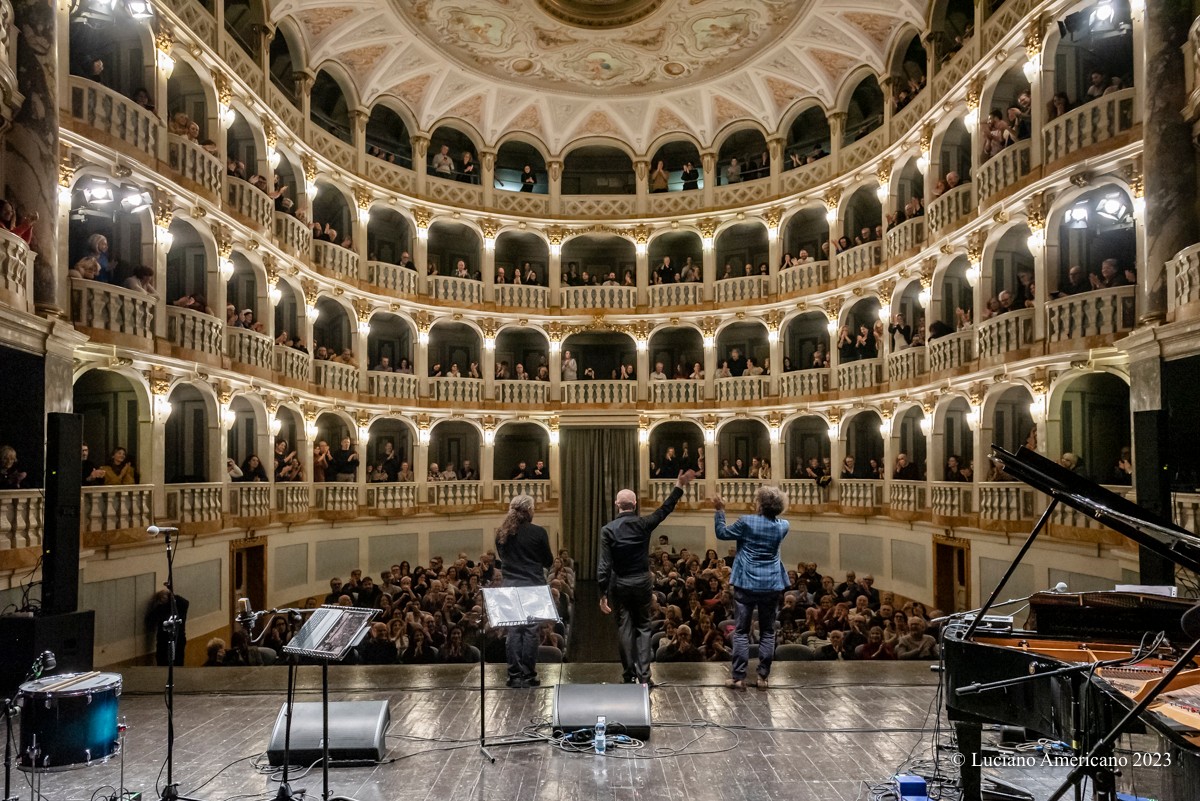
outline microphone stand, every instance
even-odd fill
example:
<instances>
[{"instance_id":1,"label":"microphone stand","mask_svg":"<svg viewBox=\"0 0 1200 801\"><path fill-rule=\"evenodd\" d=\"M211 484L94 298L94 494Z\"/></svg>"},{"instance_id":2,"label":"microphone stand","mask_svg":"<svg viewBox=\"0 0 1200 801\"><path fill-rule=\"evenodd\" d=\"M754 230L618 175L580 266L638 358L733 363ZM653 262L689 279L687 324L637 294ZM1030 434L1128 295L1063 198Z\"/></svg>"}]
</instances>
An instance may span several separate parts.
<instances>
[{"instance_id":1,"label":"microphone stand","mask_svg":"<svg viewBox=\"0 0 1200 801\"><path fill-rule=\"evenodd\" d=\"M3 801L18 801L11 794L12 753L11 748L13 736L13 718L16 713L15 697L3 699L4 715L6 728L4 750L4 792Z\"/></svg>"},{"instance_id":2,"label":"microphone stand","mask_svg":"<svg viewBox=\"0 0 1200 801\"><path fill-rule=\"evenodd\" d=\"M164 534L167 560L167 588L169 592L170 615L163 625L168 635L168 667L166 688L167 730L166 783L162 789L159 801L200 801L179 794L177 784L173 780L174 722L174 674L179 626L178 610L173 582L173 572L174 550L170 529L164 528L156 532Z\"/></svg>"}]
</instances>

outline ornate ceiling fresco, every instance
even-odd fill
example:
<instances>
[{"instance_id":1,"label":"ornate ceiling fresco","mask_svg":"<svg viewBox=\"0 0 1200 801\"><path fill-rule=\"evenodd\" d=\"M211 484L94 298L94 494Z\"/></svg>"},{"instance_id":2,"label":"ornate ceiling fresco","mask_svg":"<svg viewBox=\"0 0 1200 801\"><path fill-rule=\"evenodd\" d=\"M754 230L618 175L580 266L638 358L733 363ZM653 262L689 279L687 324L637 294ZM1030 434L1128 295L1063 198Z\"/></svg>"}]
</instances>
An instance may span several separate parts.
<instances>
[{"instance_id":1,"label":"ornate ceiling fresco","mask_svg":"<svg viewBox=\"0 0 1200 801\"><path fill-rule=\"evenodd\" d=\"M384 95L400 100L420 128L428 130L440 119L454 116L472 125L488 144L514 129L526 130L557 153L570 141L589 136L615 136L641 150L665 132L686 131L706 146L732 121L751 118L771 130L797 99L809 96L830 107L848 74L863 63L883 73L887 55L904 22L921 26L923 0L754 0L737 4L722 0L281 0L272 7L272 20L292 19L306 41L310 66L336 60L353 79L362 104L368 107Z\"/></svg>"}]
</instances>

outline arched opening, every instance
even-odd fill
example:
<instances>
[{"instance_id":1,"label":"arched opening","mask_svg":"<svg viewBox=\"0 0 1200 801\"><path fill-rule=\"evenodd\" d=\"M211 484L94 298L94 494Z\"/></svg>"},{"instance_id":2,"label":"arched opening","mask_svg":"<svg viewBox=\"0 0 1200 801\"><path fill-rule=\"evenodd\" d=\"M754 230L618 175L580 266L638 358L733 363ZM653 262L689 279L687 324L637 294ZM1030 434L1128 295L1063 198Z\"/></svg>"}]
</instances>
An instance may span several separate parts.
<instances>
[{"instance_id":1,"label":"arched opening","mask_svg":"<svg viewBox=\"0 0 1200 801\"><path fill-rule=\"evenodd\" d=\"M122 469L119 462L112 461L114 450L124 449L126 460L134 467L131 475L134 483L151 482L149 475L142 476L141 466L149 464L152 431L148 411L140 400L141 395L130 380L120 373L106 370L90 370L76 380L73 389L73 412L82 416L83 443L87 450L82 459L98 470L108 463L116 467L109 478L86 471L83 476L84 486L94 486L120 480Z\"/></svg>"},{"instance_id":2,"label":"arched opening","mask_svg":"<svg viewBox=\"0 0 1200 801\"><path fill-rule=\"evenodd\" d=\"M960 255L941 273L940 280L935 289L933 309L929 311L930 322L928 329L928 339L933 340L969 326L974 319L974 290L967 276L970 266L966 257Z\"/></svg>"},{"instance_id":3,"label":"arched opening","mask_svg":"<svg viewBox=\"0 0 1200 801\"><path fill-rule=\"evenodd\" d=\"M704 460L703 433L699 426L692 422L672 421L657 425L650 432L649 452L650 460L650 478L673 480L682 472L702 466Z\"/></svg>"},{"instance_id":4,"label":"arched opening","mask_svg":"<svg viewBox=\"0 0 1200 801\"><path fill-rule=\"evenodd\" d=\"M260 50L264 28L265 16L262 3L257 0L226 0L224 16L226 31L231 34L245 52L257 60Z\"/></svg>"},{"instance_id":5,"label":"arched opening","mask_svg":"<svg viewBox=\"0 0 1200 801\"><path fill-rule=\"evenodd\" d=\"M698 329L688 326L658 328L652 335L649 342L649 360L652 381L659 371L669 379L686 379L695 376L702 379L704 358L702 337Z\"/></svg>"},{"instance_id":6,"label":"arched opening","mask_svg":"<svg viewBox=\"0 0 1200 801\"><path fill-rule=\"evenodd\" d=\"M369 370L413 374L412 333L411 325L402 317L386 312L379 312L371 318L367 345Z\"/></svg>"},{"instance_id":7,"label":"arched opening","mask_svg":"<svg viewBox=\"0 0 1200 801\"><path fill-rule=\"evenodd\" d=\"M495 259L496 269L496 283L518 284L548 286L548 277L549 245L541 238L532 232L510 231L501 232L496 239Z\"/></svg>"},{"instance_id":8,"label":"arched opening","mask_svg":"<svg viewBox=\"0 0 1200 801\"><path fill-rule=\"evenodd\" d=\"M770 449L769 436L765 423L756 419L737 419L726 424L718 431L718 459L720 463L720 478L727 479L757 478L753 471L760 470L764 462L770 467Z\"/></svg>"},{"instance_id":9,"label":"arched opening","mask_svg":"<svg viewBox=\"0 0 1200 801\"><path fill-rule=\"evenodd\" d=\"M985 320L1004 311L1024 309L1033 296L1033 258L1028 246L1029 230L1025 225L1017 225L1007 230L1001 238L990 261L984 262L985 274L982 278L986 292L990 292L986 310L981 310L980 320Z\"/></svg>"},{"instance_id":10,"label":"arched opening","mask_svg":"<svg viewBox=\"0 0 1200 801\"><path fill-rule=\"evenodd\" d=\"M835 346L837 350L839 364L862 359L872 359L880 356L883 346L882 340L883 327L879 318L880 302L878 298L872 296L859 299L844 313L843 323L838 332L838 340Z\"/></svg>"},{"instance_id":11,"label":"arched opening","mask_svg":"<svg viewBox=\"0 0 1200 801\"><path fill-rule=\"evenodd\" d=\"M868 186L860 186L844 202L845 237L853 247L881 239L883 215L881 202L875 190Z\"/></svg>"},{"instance_id":12,"label":"arched opening","mask_svg":"<svg viewBox=\"0 0 1200 801\"><path fill-rule=\"evenodd\" d=\"M179 58L176 62L167 83L167 111L168 131L172 134L184 137L197 144L210 142L209 121L210 111L208 107L206 87L190 63L185 59Z\"/></svg>"},{"instance_id":13,"label":"arched opening","mask_svg":"<svg viewBox=\"0 0 1200 801\"><path fill-rule=\"evenodd\" d=\"M600 284L604 279L599 277L615 271L618 282L630 286L636 285L636 257L634 244L623 237L606 234L588 234L570 238L563 246L561 262L565 265L563 286L578 286Z\"/></svg>"},{"instance_id":14,"label":"arched opening","mask_svg":"<svg viewBox=\"0 0 1200 801\"><path fill-rule=\"evenodd\" d=\"M970 407L967 400L957 395L947 403L944 410L940 411L941 425L933 426L932 435L934 442L934 459L939 461L941 466L940 479L946 481L968 481L973 478L974 452L974 436L967 423Z\"/></svg>"},{"instance_id":15,"label":"arched opening","mask_svg":"<svg viewBox=\"0 0 1200 801\"><path fill-rule=\"evenodd\" d=\"M932 194L935 199L968 181L972 173L971 137L964 124L960 119L955 119L944 132L938 148L939 160L937 168L941 176L936 180Z\"/></svg>"},{"instance_id":16,"label":"arched opening","mask_svg":"<svg viewBox=\"0 0 1200 801\"><path fill-rule=\"evenodd\" d=\"M875 74L869 74L860 80L850 97L847 109L846 128L842 145L848 145L865 137L883 124L883 95Z\"/></svg>"},{"instance_id":17,"label":"arched opening","mask_svg":"<svg viewBox=\"0 0 1200 801\"><path fill-rule=\"evenodd\" d=\"M550 478L549 462L550 448L548 431L533 423L506 423L497 430L494 443L493 475L496 480L543 480Z\"/></svg>"},{"instance_id":18,"label":"arched opening","mask_svg":"<svg viewBox=\"0 0 1200 801\"><path fill-rule=\"evenodd\" d=\"M349 440L350 449L357 451L353 441L356 434L341 415L329 412L319 414L316 420L316 447L314 451L314 482L332 482L337 480L331 456L342 449L342 442ZM317 461L319 453L324 456L325 465Z\"/></svg>"},{"instance_id":19,"label":"arched opening","mask_svg":"<svg viewBox=\"0 0 1200 801\"><path fill-rule=\"evenodd\" d=\"M786 150L785 170L813 163L829 154L832 147L830 126L824 110L819 106L814 105L800 113L789 126Z\"/></svg>"},{"instance_id":20,"label":"arched opening","mask_svg":"<svg viewBox=\"0 0 1200 801\"><path fill-rule=\"evenodd\" d=\"M912 347L923 347L925 343L926 314L920 298L921 286L919 281L909 281L892 301L884 335L890 354Z\"/></svg>"},{"instance_id":21,"label":"arched opening","mask_svg":"<svg viewBox=\"0 0 1200 801\"><path fill-rule=\"evenodd\" d=\"M636 352L634 343L629 336L613 332L589 332L568 336L562 346L562 359L565 363L569 356L577 362L577 380L604 380L635 379Z\"/></svg>"},{"instance_id":22,"label":"arched opening","mask_svg":"<svg viewBox=\"0 0 1200 801\"><path fill-rule=\"evenodd\" d=\"M475 144L467 134L447 125L441 125L433 131L430 138L430 162L428 166L428 173L440 178L478 184L481 168L478 163Z\"/></svg>"},{"instance_id":23,"label":"arched opening","mask_svg":"<svg viewBox=\"0 0 1200 801\"><path fill-rule=\"evenodd\" d=\"M703 188L703 180L700 174L701 159L698 149L690 140L665 142L656 149L650 161L651 179L651 191L679 191L686 188L691 189ZM665 189L655 190L654 174L661 163L668 180ZM697 182L695 186L684 186L684 180ZM686 168L690 168L687 176L683 175Z\"/></svg>"},{"instance_id":24,"label":"arched opening","mask_svg":"<svg viewBox=\"0 0 1200 801\"><path fill-rule=\"evenodd\" d=\"M316 76L310 94L310 119L321 128L344 142L353 143L353 130L350 123L348 94L340 83L327 70L320 70Z\"/></svg>"},{"instance_id":25,"label":"arched opening","mask_svg":"<svg viewBox=\"0 0 1200 801\"><path fill-rule=\"evenodd\" d=\"M410 135L404 120L400 115L383 103L377 103L372 109L365 130L365 138L368 155L409 169L412 169L412 149Z\"/></svg>"},{"instance_id":26,"label":"arched opening","mask_svg":"<svg viewBox=\"0 0 1200 801\"><path fill-rule=\"evenodd\" d=\"M881 430L882 421L878 413L872 410L867 410L856 414L843 424L845 436L845 454L854 458L856 478L875 479L882 479L886 473L883 463L884 445Z\"/></svg>"},{"instance_id":27,"label":"arched opening","mask_svg":"<svg viewBox=\"0 0 1200 801\"><path fill-rule=\"evenodd\" d=\"M496 338L495 360L496 370L496 378L500 380L530 380L549 381L548 343L544 334L534 328L510 326L499 331Z\"/></svg>"},{"instance_id":28,"label":"arched opening","mask_svg":"<svg viewBox=\"0 0 1200 801\"><path fill-rule=\"evenodd\" d=\"M926 87L927 54L918 31L913 31L908 36L907 44L895 51L891 72L893 83L893 107L895 111L900 111Z\"/></svg>"},{"instance_id":29,"label":"arched opening","mask_svg":"<svg viewBox=\"0 0 1200 801\"><path fill-rule=\"evenodd\" d=\"M992 405L990 419L986 420L982 436L982 442L997 444L1009 451L1015 451L1024 445L1036 446L1036 431L1030 411L1032 396L1028 389L1022 386L1010 386L1002 392Z\"/></svg>"},{"instance_id":30,"label":"arched opening","mask_svg":"<svg viewBox=\"0 0 1200 801\"><path fill-rule=\"evenodd\" d=\"M635 194L636 182L632 160L628 154L616 147L601 145L586 145L574 149L564 156L561 189L563 195L612 194Z\"/></svg>"},{"instance_id":31,"label":"arched opening","mask_svg":"<svg viewBox=\"0 0 1200 801\"><path fill-rule=\"evenodd\" d=\"M718 280L759 275L766 275L768 271L769 243L767 232L762 224L751 222L742 222L723 228L716 237L715 246L718 265L724 265L718 268Z\"/></svg>"},{"instance_id":32,"label":"arched opening","mask_svg":"<svg viewBox=\"0 0 1200 801\"><path fill-rule=\"evenodd\" d=\"M316 195L312 202L313 216L311 226L314 241L324 241L349 247L353 230L350 203L339 188L326 181L318 181Z\"/></svg>"},{"instance_id":33,"label":"arched opening","mask_svg":"<svg viewBox=\"0 0 1200 801\"><path fill-rule=\"evenodd\" d=\"M812 415L807 415L791 421L786 427L784 435L786 457L789 464L788 477L792 479L811 479L815 476L830 476L831 447L828 424L824 418Z\"/></svg>"},{"instance_id":34,"label":"arched opening","mask_svg":"<svg viewBox=\"0 0 1200 801\"><path fill-rule=\"evenodd\" d=\"M784 228L783 239L783 247L785 258L784 269L789 266L789 261L799 264L803 264L812 261L827 261L829 257L829 223L823 210L816 208L805 208L790 217Z\"/></svg>"},{"instance_id":35,"label":"arched opening","mask_svg":"<svg viewBox=\"0 0 1200 801\"><path fill-rule=\"evenodd\" d=\"M682 283L698 282L702 280L702 241L697 233L689 231L674 231L659 235L649 242L648 259L651 271L651 282L655 284L683 282Z\"/></svg>"},{"instance_id":36,"label":"arched opening","mask_svg":"<svg viewBox=\"0 0 1200 801\"><path fill-rule=\"evenodd\" d=\"M769 360L770 350L766 327L761 322L736 322L720 330L717 337L716 348L718 364L718 378L726 378L725 371L731 378L743 375L754 375L754 369L762 369L764 375L770 367Z\"/></svg>"},{"instance_id":37,"label":"arched opening","mask_svg":"<svg viewBox=\"0 0 1200 801\"><path fill-rule=\"evenodd\" d=\"M433 426L428 452L429 462L429 480L431 480L436 468L441 480L479 480L479 464L480 438L478 430L471 424L459 421L444 421Z\"/></svg>"},{"instance_id":38,"label":"arched opening","mask_svg":"<svg viewBox=\"0 0 1200 801\"><path fill-rule=\"evenodd\" d=\"M1049 271L1055 278L1056 289L1061 294L1075 294L1093 289L1117 287L1133 283L1136 260L1136 232L1131 199L1124 189L1115 185L1105 185L1086 192L1050 219L1048 227L1057 227L1057 269Z\"/></svg>"},{"instance_id":39,"label":"arched opening","mask_svg":"<svg viewBox=\"0 0 1200 801\"><path fill-rule=\"evenodd\" d=\"M153 242L146 239L150 229L147 212L152 202L149 193L139 187L127 184L115 184L103 178L87 176L77 182L72 193L72 207L69 219L69 244L70 262L73 266L85 257L94 258L100 267L95 279L120 286L132 276L136 266L154 264Z\"/></svg>"},{"instance_id":40,"label":"arched opening","mask_svg":"<svg viewBox=\"0 0 1200 801\"><path fill-rule=\"evenodd\" d=\"M500 145L497 152L494 177L495 188L511 191L547 194L549 190L549 184L544 154L531 144L517 140L509 140Z\"/></svg>"},{"instance_id":41,"label":"arched opening","mask_svg":"<svg viewBox=\"0 0 1200 801\"><path fill-rule=\"evenodd\" d=\"M227 152L227 175L246 181L258 173L259 158L255 133L240 110L234 109L234 121L226 132Z\"/></svg>"},{"instance_id":42,"label":"arched opening","mask_svg":"<svg viewBox=\"0 0 1200 801\"><path fill-rule=\"evenodd\" d=\"M1017 141L1031 138L1032 132L1032 99L1029 79L1024 76L1024 64L1019 64L1007 69L989 93L981 99L981 116L988 111L1001 113L1000 119L1004 120L1011 135L1011 139Z\"/></svg>"},{"instance_id":43,"label":"arched opening","mask_svg":"<svg viewBox=\"0 0 1200 801\"><path fill-rule=\"evenodd\" d=\"M904 166L895 181L894 192L896 210L888 216L888 223L889 227L905 222L907 219L922 216L924 212L924 178L917 166L915 159L910 159Z\"/></svg>"},{"instance_id":44,"label":"arched opening","mask_svg":"<svg viewBox=\"0 0 1200 801\"><path fill-rule=\"evenodd\" d=\"M233 480L245 482L268 481L274 479L275 467L272 453L266 451L268 436L267 432L261 429L258 413L244 395L239 395L234 397L229 406L232 421L228 426L225 456L237 466L242 473L240 477L234 476Z\"/></svg>"},{"instance_id":45,"label":"arched opening","mask_svg":"<svg viewBox=\"0 0 1200 801\"><path fill-rule=\"evenodd\" d=\"M210 440L215 432L206 401L196 388L187 384L178 384L169 395L171 410L164 429L164 475L167 484L186 483L203 483L215 478L209 475L209 458Z\"/></svg>"},{"instance_id":46,"label":"arched opening","mask_svg":"<svg viewBox=\"0 0 1200 801\"><path fill-rule=\"evenodd\" d=\"M309 352L307 345L302 339L305 328L303 316L305 312L304 298L301 290L289 281L279 278L275 287L278 292L279 301L274 304L274 329L278 344L287 345L305 353Z\"/></svg>"},{"instance_id":47,"label":"arched opening","mask_svg":"<svg viewBox=\"0 0 1200 801\"><path fill-rule=\"evenodd\" d=\"M478 373L482 343L478 331L465 323L447 322L439 322L434 324L430 331L430 341L428 347L428 360L431 377L470 377L472 367Z\"/></svg>"},{"instance_id":48,"label":"arched opening","mask_svg":"<svg viewBox=\"0 0 1200 801\"><path fill-rule=\"evenodd\" d=\"M892 468L893 477L902 480L924 481L927 474L927 438L922 425L924 414L921 406L911 406L893 421L892 435L896 441L896 460Z\"/></svg>"},{"instance_id":49,"label":"arched opening","mask_svg":"<svg viewBox=\"0 0 1200 801\"><path fill-rule=\"evenodd\" d=\"M462 223L439 220L430 225L428 235L429 274L451 276L476 280L482 280L480 269L482 262L482 239L475 229Z\"/></svg>"},{"instance_id":50,"label":"arched opening","mask_svg":"<svg viewBox=\"0 0 1200 801\"><path fill-rule=\"evenodd\" d=\"M275 481L302 482L310 480L304 469L303 460L304 449L311 446L307 439L303 419L297 411L281 405L277 410L273 421L268 421L269 426L277 426L277 431L273 434Z\"/></svg>"},{"instance_id":51,"label":"arched opening","mask_svg":"<svg viewBox=\"0 0 1200 801\"><path fill-rule=\"evenodd\" d=\"M302 174L299 170L289 154L277 147L275 153L278 157L277 164L274 171L275 211L295 217L300 209L297 201L304 195L305 187L305 181L296 177ZM277 219L276 227L277 233L281 224Z\"/></svg>"},{"instance_id":52,"label":"arched opening","mask_svg":"<svg viewBox=\"0 0 1200 801\"><path fill-rule=\"evenodd\" d=\"M377 483L404 481L412 481L413 446L410 426L399 420L390 418L379 418L371 422L369 430L369 440L367 444L368 464L367 476L369 481Z\"/></svg>"},{"instance_id":53,"label":"arched opening","mask_svg":"<svg viewBox=\"0 0 1200 801\"><path fill-rule=\"evenodd\" d=\"M973 0L945 0L931 15L931 23L930 39L934 43L935 55L939 64L943 64L962 48L965 42L973 36L975 13Z\"/></svg>"},{"instance_id":54,"label":"arched opening","mask_svg":"<svg viewBox=\"0 0 1200 801\"><path fill-rule=\"evenodd\" d=\"M722 177L722 184L728 184L768 177L770 170L769 155L765 137L761 131L756 128L747 128L732 133L724 139L718 152L718 170Z\"/></svg>"},{"instance_id":55,"label":"arched opening","mask_svg":"<svg viewBox=\"0 0 1200 801\"><path fill-rule=\"evenodd\" d=\"M1053 67L1052 89L1055 94L1063 93L1071 107L1083 105L1110 93L1133 86L1133 39L1130 7L1128 3L1103 1L1071 14L1058 21L1061 36L1052 51L1045 54L1043 64Z\"/></svg>"},{"instance_id":56,"label":"arched opening","mask_svg":"<svg viewBox=\"0 0 1200 801\"><path fill-rule=\"evenodd\" d=\"M828 368L830 363L828 322L825 314L817 311L803 313L789 319L785 324L782 332L784 356L782 368L783 372L790 372L795 370Z\"/></svg>"},{"instance_id":57,"label":"arched opening","mask_svg":"<svg viewBox=\"0 0 1200 801\"><path fill-rule=\"evenodd\" d=\"M1053 459L1069 453L1075 456L1074 472L1101 484L1132 484L1132 475L1117 466L1121 460L1130 461L1131 435L1130 399L1129 385L1119 377L1110 373L1096 372L1080 375L1068 380L1064 388L1056 388L1057 403L1052 402L1047 417L1047 452Z\"/></svg>"},{"instance_id":58,"label":"arched opening","mask_svg":"<svg viewBox=\"0 0 1200 801\"><path fill-rule=\"evenodd\" d=\"M367 227L368 247L368 260L413 268L410 250L413 239L411 225L406 217L393 209L381 206L376 206L371 209Z\"/></svg>"},{"instance_id":59,"label":"arched opening","mask_svg":"<svg viewBox=\"0 0 1200 801\"><path fill-rule=\"evenodd\" d=\"M234 271L226 285L226 301L227 324L231 324L228 317L229 306L233 306L233 310L237 316L237 321L233 324L263 333L267 332L262 314L259 280L257 271L242 252L235 251L231 255Z\"/></svg>"},{"instance_id":60,"label":"arched opening","mask_svg":"<svg viewBox=\"0 0 1200 801\"><path fill-rule=\"evenodd\" d=\"M292 44L290 31L280 26L276 31L270 45L269 58L269 74L273 83L295 107L299 105L299 96L296 89L295 74L300 65L294 54L302 51L297 44Z\"/></svg>"},{"instance_id":61,"label":"arched opening","mask_svg":"<svg viewBox=\"0 0 1200 801\"><path fill-rule=\"evenodd\" d=\"M156 63L152 49L152 37L146 20L133 17L125 3L99 4L76 3L71 10L69 43L72 74L97 82L131 99L151 112L155 112L154 93Z\"/></svg>"},{"instance_id":62,"label":"arched opening","mask_svg":"<svg viewBox=\"0 0 1200 801\"><path fill-rule=\"evenodd\" d=\"M337 360L352 364L356 363L352 349L354 344L348 312L342 304L326 296L319 296L316 303L317 316L313 324L313 337L314 357L318 360Z\"/></svg>"},{"instance_id":63,"label":"arched opening","mask_svg":"<svg viewBox=\"0 0 1200 801\"><path fill-rule=\"evenodd\" d=\"M200 312L213 312L208 301L210 288L219 286L218 273L209 270L209 265L215 265L215 260L197 230L189 223L175 218L169 229L172 238L171 245L166 257L166 280L165 297L168 303Z\"/></svg>"}]
</instances>

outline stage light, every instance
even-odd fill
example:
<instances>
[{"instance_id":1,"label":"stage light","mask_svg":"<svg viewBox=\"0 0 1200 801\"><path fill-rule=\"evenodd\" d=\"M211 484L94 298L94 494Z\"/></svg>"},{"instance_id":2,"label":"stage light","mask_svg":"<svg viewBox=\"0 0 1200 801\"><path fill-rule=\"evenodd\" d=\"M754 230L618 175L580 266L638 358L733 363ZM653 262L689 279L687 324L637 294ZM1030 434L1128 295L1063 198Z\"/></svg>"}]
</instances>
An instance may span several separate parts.
<instances>
[{"instance_id":1,"label":"stage light","mask_svg":"<svg viewBox=\"0 0 1200 801\"><path fill-rule=\"evenodd\" d=\"M1113 221L1124 221L1129 215L1129 209L1119 194L1113 194L1099 200L1096 205L1096 211L1100 216Z\"/></svg>"},{"instance_id":2,"label":"stage light","mask_svg":"<svg viewBox=\"0 0 1200 801\"><path fill-rule=\"evenodd\" d=\"M151 19L154 15L154 10L152 4L146 0L127 0L126 7L131 17L137 20Z\"/></svg>"},{"instance_id":3,"label":"stage light","mask_svg":"<svg viewBox=\"0 0 1200 801\"><path fill-rule=\"evenodd\" d=\"M1067 210L1065 216L1068 227L1072 229L1086 229L1088 226L1088 208L1084 205L1078 205Z\"/></svg>"},{"instance_id":4,"label":"stage light","mask_svg":"<svg viewBox=\"0 0 1200 801\"><path fill-rule=\"evenodd\" d=\"M101 181L94 181L87 186L83 191L84 198L87 203L94 205L104 205L113 201L114 195L111 186L105 182Z\"/></svg>"},{"instance_id":5,"label":"stage light","mask_svg":"<svg viewBox=\"0 0 1200 801\"><path fill-rule=\"evenodd\" d=\"M121 199L120 203L124 211L128 213L137 213L151 207L153 200L148 192L133 189L127 191Z\"/></svg>"}]
</instances>

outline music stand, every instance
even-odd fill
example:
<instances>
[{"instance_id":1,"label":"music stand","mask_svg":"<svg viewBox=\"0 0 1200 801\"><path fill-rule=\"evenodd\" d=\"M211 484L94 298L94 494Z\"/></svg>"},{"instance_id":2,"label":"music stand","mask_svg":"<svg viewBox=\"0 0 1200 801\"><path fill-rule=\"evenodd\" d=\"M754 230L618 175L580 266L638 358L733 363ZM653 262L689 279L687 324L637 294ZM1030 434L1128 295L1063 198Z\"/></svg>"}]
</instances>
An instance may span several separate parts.
<instances>
[{"instance_id":1,"label":"music stand","mask_svg":"<svg viewBox=\"0 0 1200 801\"><path fill-rule=\"evenodd\" d=\"M539 585L523 587L498 587L482 589L487 617L489 628L511 628L543 622L560 622L561 618L555 606L548 586ZM484 648L480 648L480 752L493 764L496 758L487 750L485 698L486 692ZM542 741L538 739L528 738L491 743L492 746L506 746Z\"/></svg>"},{"instance_id":2,"label":"music stand","mask_svg":"<svg viewBox=\"0 0 1200 801\"><path fill-rule=\"evenodd\" d=\"M319 660L322 668L322 747L323 801L330 801L329 778L329 742L328 709L329 702L328 667L330 662L342 659L355 644L360 640L379 610L340 606L322 606L317 609L289 643L283 647L285 653L308 657ZM338 796L345 801L354 801ZM290 722L291 709L288 714Z\"/></svg>"}]
</instances>

